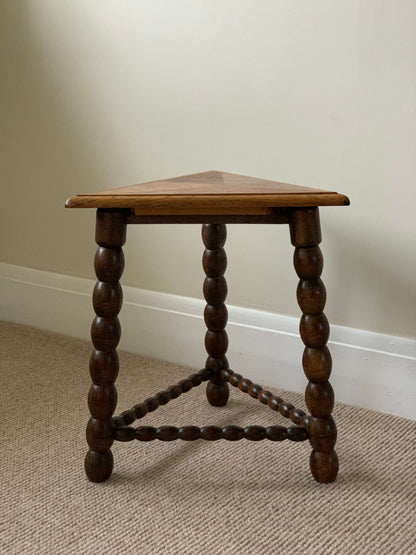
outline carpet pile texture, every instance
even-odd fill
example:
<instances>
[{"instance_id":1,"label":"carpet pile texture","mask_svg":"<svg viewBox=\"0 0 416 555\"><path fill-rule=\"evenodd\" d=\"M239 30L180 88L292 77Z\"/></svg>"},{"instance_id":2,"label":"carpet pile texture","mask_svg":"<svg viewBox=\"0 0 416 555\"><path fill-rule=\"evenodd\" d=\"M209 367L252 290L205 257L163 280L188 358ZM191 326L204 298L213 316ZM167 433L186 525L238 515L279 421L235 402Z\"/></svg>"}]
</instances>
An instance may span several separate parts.
<instances>
[{"instance_id":1,"label":"carpet pile texture","mask_svg":"<svg viewBox=\"0 0 416 555\"><path fill-rule=\"evenodd\" d=\"M85 427L88 417L86 396L90 383L88 364L91 347L87 342L19 325L2 322L0 326L1 352L0 422L1 440L0 553L9 554L257 554L416 554L416 422L336 403L334 415L339 431L337 450L340 460L340 473L335 483L324 485L314 482L309 471L309 442L234 442L134 442L114 444L115 470L110 480L102 484L90 484L84 475L83 461L86 450ZM146 416L140 425L251 425L290 424L287 420L233 387L227 408L213 408L205 400L204 384ZM119 397L118 413L188 376L192 370L171 364L121 352L117 386ZM301 394L271 390L299 408L306 409Z\"/></svg>"}]
</instances>

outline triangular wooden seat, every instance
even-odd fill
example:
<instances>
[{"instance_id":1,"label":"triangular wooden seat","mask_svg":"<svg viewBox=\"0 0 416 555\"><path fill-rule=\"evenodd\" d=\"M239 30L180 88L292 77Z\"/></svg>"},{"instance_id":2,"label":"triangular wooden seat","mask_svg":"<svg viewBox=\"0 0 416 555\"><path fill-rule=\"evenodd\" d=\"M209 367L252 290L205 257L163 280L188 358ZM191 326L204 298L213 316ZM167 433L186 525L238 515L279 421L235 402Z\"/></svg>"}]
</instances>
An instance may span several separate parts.
<instances>
[{"instance_id":1,"label":"triangular wooden seat","mask_svg":"<svg viewBox=\"0 0 416 555\"><path fill-rule=\"evenodd\" d=\"M136 215L206 215L239 214L252 215L271 214L274 207L287 207L341 205L349 204L348 198L335 192L294 185L219 171L208 171L199 173L123 187L87 194L78 195L68 200L66 206L72 208L131 208Z\"/></svg>"}]
</instances>

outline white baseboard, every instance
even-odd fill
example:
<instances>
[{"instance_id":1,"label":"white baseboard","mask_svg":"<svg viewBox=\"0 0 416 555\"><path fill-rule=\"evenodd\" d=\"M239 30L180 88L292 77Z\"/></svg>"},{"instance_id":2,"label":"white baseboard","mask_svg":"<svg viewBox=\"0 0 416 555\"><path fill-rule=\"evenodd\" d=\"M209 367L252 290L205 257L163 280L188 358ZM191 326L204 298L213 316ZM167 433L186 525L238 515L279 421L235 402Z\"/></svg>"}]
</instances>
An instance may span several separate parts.
<instances>
[{"instance_id":1,"label":"white baseboard","mask_svg":"<svg viewBox=\"0 0 416 555\"><path fill-rule=\"evenodd\" d=\"M416 340L332 325L329 345L334 362L331 380L338 401L416 420ZM119 349L202 369L206 356L203 339L205 328L202 316L205 303L202 299L195 299L124 286L124 305L120 317L123 331ZM0 318L88 340L93 313L91 302L94 281L29 268L0 263ZM229 306L229 322L227 326L230 342L227 355L232 369L263 385L303 392L307 382L301 367L303 346L298 333L298 319L286 316L233 306Z\"/></svg>"}]
</instances>

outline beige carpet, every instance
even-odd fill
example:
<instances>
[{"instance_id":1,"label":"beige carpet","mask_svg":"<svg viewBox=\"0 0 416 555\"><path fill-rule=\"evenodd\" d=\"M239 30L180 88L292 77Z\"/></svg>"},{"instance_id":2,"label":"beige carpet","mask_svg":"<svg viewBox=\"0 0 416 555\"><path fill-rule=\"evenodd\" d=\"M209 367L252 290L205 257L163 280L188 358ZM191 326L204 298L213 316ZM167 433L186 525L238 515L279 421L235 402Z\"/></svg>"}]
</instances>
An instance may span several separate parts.
<instances>
[{"instance_id":1,"label":"beige carpet","mask_svg":"<svg viewBox=\"0 0 416 555\"><path fill-rule=\"evenodd\" d=\"M89 385L87 368L90 350L88 343L18 325L2 323L0 327L1 341L1 439L0 554L270 554L416 554L416 422L338 404L334 413L339 429L338 451L341 466L338 481L327 486L313 482L308 468L309 444L258 442L184 442L118 443L114 445L115 471L109 482L99 485L89 483L84 476L83 461L85 450L84 430L88 415L85 398ZM222 409L210 407L204 398L204 384L144 418L141 423L151 425L258 424L267 425L287 421L254 400L234 389L228 406ZM118 383L119 413L189 374L189 369L128 354L120 353L121 367ZM291 393L284 396L300 408L304 408L301 395Z\"/></svg>"}]
</instances>

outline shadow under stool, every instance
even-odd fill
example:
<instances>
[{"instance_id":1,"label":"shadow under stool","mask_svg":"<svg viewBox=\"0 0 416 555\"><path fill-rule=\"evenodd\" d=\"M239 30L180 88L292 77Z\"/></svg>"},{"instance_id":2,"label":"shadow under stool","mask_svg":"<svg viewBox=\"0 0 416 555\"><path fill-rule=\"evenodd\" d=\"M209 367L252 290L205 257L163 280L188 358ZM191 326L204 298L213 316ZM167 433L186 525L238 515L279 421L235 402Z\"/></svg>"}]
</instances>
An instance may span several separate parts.
<instances>
[{"instance_id":1,"label":"shadow under stool","mask_svg":"<svg viewBox=\"0 0 416 555\"><path fill-rule=\"evenodd\" d=\"M323 258L319 246L321 240L319 206L349 205L348 197L337 193L216 171L201 173L75 196L66 202L68 208L96 208L96 241L98 245L94 262L97 281L93 294L93 304L96 315L92 325L91 334L94 349L90 361L91 386L87 397L91 417L87 426L88 451L84 463L89 481L103 482L111 476L113 465L111 447L114 441L185 440L245 440L298 441L309 440L312 447L309 466L316 481L326 483L334 481L338 471L338 459L334 449L337 434L335 422L331 415L334 403L334 393L329 381L332 363L328 348L329 324L323 312L327 293L320 277L323 267ZM118 317L122 304L122 291L119 281L124 269L123 247L128 224L202 224L202 237L204 245L203 266L206 276L203 287L206 304L204 317L207 328L205 343L208 356L203 369L117 416L113 417L117 402L115 383L119 367L117 348L121 332ZM294 266L299 279L297 298L301 309L300 334L305 347L302 362L308 382L305 393L308 414L231 370L226 355L228 340L226 331L227 309L224 303L227 293L227 285L224 277L227 261L224 245L226 238L226 224L288 224L294 250ZM211 405L220 407L227 403L230 384L293 421L293 426L201 427L191 426L131 427L132 422L206 381L206 397Z\"/></svg>"}]
</instances>

